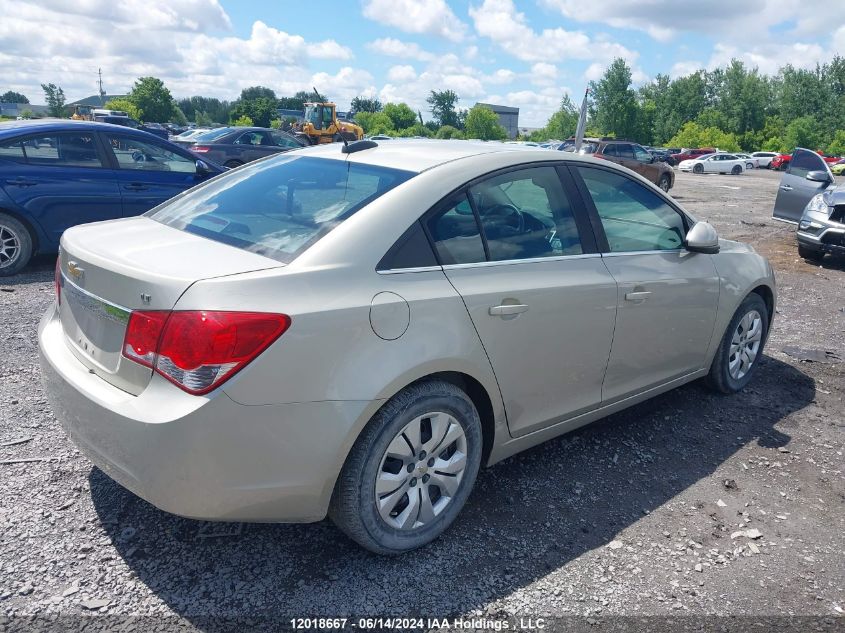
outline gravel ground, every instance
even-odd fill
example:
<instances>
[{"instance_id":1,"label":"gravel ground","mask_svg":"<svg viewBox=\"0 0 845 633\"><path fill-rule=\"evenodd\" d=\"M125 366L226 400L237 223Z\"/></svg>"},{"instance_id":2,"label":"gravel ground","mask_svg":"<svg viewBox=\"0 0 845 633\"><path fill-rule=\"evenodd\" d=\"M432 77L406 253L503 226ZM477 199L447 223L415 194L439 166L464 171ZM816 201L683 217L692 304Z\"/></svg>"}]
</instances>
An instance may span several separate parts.
<instances>
[{"instance_id":1,"label":"gravel ground","mask_svg":"<svg viewBox=\"0 0 845 633\"><path fill-rule=\"evenodd\" d=\"M845 264L836 260L814 267L797 257L792 227L770 220L779 175L760 170L739 177L679 174L673 194L693 213L712 222L723 236L747 241L771 258L780 284L778 313L766 354L751 385L740 395L716 397L699 384L691 384L529 451L483 472L467 507L448 534L422 551L400 558L380 559L357 548L327 522L309 525L247 525L198 522L163 513L112 482L78 453L53 418L40 387L35 338L36 323L53 298L51 257L0 283L0 578L0 631L25 621L20 616L65 617L64 623L118 623L108 615L171 616L170 627L209 630L218 617L348 615L581 616L588 626L611 622L617 616L705 615L742 616L817 616L812 627L842 630L845 605L843 422L845 338Z\"/></svg>"}]
</instances>

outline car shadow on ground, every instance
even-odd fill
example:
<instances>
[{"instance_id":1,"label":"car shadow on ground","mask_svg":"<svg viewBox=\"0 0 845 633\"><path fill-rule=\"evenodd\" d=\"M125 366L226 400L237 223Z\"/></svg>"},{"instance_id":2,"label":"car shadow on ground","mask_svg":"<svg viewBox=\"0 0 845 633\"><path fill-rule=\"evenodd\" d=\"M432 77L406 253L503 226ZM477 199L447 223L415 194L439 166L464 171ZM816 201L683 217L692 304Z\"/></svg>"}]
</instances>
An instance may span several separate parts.
<instances>
[{"instance_id":1,"label":"car shadow on ground","mask_svg":"<svg viewBox=\"0 0 845 633\"><path fill-rule=\"evenodd\" d=\"M770 449L788 444L794 420L787 417L815 400L815 381L792 366L765 356L751 385L741 395L716 396L699 383L690 384L519 455L481 473L475 490L459 519L441 539L417 552L394 558L377 557L359 549L326 521L309 525L243 525L192 521L161 512L119 486L95 468L88 477L95 508L114 545L136 576L174 612L203 630L217 630L218 617L278 617L351 614L444 616L482 608L494 599L511 594L595 548L607 545L618 533L698 482L714 486L702 502L712 506L719 495L731 495L714 471L747 444ZM691 525L689 538L720 539L714 547L730 548L729 528L717 528L711 520L699 536ZM742 490L742 470L738 468L736 487Z\"/></svg>"}]
</instances>

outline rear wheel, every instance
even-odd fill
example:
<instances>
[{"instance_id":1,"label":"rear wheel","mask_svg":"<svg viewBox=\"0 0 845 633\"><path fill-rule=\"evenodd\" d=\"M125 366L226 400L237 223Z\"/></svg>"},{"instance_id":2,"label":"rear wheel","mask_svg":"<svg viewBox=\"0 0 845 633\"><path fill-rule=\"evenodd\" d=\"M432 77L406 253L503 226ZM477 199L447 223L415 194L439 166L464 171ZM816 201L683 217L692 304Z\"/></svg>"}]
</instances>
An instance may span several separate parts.
<instances>
[{"instance_id":1,"label":"rear wheel","mask_svg":"<svg viewBox=\"0 0 845 633\"><path fill-rule=\"evenodd\" d=\"M701 174L704 170L703 165L699 164L695 164L693 168L693 172L697 174Z\"/></svg>"},{"instance_id":2,"label":"rear wheel","mask_svg":"<svg viewBox=\"0 0 845 633\"><path fill-rule=\"evenodd\" d=\"M742 173L742 167L739 165L735 165L731 170L731 174L734 175L738 175Z\"/></svg>"},{"instance_id":3,"label":"rear wheel","mask_svg":"<svg viewBox=\"0 0 845 633\"><path fill-rule=\"evenodd\" d=\"M754 167L753 163L747 163L746 165L746 169L748 170L752 170Z\"/></svg>"},{"instance_id":4,"label":"rear wheel","mask_svg":"<svg viewBox=\"0 0 845 633\"><path fill-rule=\"evenodd\" d=\"M480 419L473 403L463 391L450 383L434 381L410 386L395 396L374 416L355 443L336 483L329 512L331 519L347 535L366 549L379 554L399 554L425 545L443 533L455 519L469 496L481 462L482 437Z\"/></svg>"},{"instance_id":5,"label":"rear wheel","mask_svg":"<svg viewBox=\"0 0 845 633\"><path fill-rule=\"evenodd\" d=\"M668 174L663 174L658 181L658 185L663 191L668 193L671 187L671 183L670 178Z\"/></svg>"},{"instance_id":6,"label":"rear wheel","mask_svg":"<svg viewBox=\"0 0 845 633\"><path fill-rule=\"evenodd\" d=\"M224 165L232 169L242 166L245 163L242 161L233 159L225 162Z\"/></svg>"},{"instance_id":7,"label":"rear wheel","mask_svg":"<svg viewBox=\"0 0 845 633\"><path fill-rule=\"evenodd\" d=\"M766 304L758 294L750 293L736 311L727 328L713 361L707 380L708 384L715 390L726 394L738 392L748 384L762 354L767 337L769 320Z\"/></svg>"},{"instance_id":8,"label":"rear wheel","mask_svg":"<svg viewBox=\"0 0 845 633\"><path fill-rule=\"evenodd\" d=\"M799 244L798 247L798 253L800 257L806 260L814 262L819 262L823 260L824 256L824 252Z\"/></svg>"},{"instance_id":9,"label":"rear wheel","mask_svg":"<svg viewBox=\"0 0 845 633\"><path fill-rule=\"evenodd\" d=\"M32 255L33 241L28 229L17 219L4 213L0 213L0 276L9 276L17 273L28 263Z\"/></svg>"}]
</instances>

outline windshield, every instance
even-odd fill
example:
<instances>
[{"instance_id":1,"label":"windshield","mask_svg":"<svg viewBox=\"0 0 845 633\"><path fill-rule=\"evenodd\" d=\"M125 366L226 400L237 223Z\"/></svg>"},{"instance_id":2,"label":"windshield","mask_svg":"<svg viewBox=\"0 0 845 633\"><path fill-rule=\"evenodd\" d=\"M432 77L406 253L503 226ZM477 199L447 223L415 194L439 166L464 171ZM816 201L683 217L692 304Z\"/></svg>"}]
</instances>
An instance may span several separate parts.
<instances>
[{"instance_id":1,"label":"windshield","mask_svg":"<svg viewBox=\"0 0 845 633\"><path fill-rule=\"evenodd\" d=\"M172 227L288 263L358 210L414 175L409 172L330 159L286 155L245 166L212 181L149 212L148 217Z\"/></svg>"},{"instance_id":2,"label":"windshield","mask_svg":"<svg viewBox=\"0 0 845 633\"><path fill-rule=\"evenodd\" d=\"M221 128L201 133L193 137L194 140L204 142L209 142L217 139L227 134L232 131L232 128Z\"/></svg>"}]
</instances>

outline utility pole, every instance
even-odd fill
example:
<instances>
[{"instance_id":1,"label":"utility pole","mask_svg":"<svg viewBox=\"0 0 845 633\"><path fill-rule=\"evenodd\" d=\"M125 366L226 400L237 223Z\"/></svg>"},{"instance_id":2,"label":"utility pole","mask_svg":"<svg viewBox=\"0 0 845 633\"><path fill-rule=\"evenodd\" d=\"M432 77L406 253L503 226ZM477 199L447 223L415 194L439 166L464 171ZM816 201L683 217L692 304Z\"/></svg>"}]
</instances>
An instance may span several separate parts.
<instances>
[{"instance_id":1,"label":"utility pole","mask_svg":"<svg viewBox=\"0 0 845 633\"><path fill-rule=\"evenodd\" d=\"M99 76L98 82L100 101L100 105L103 106L105 105L104 98L106 93L103 87L102 75L101 68L98 68L98 78Z\"/></svg>"}]
</instances>

